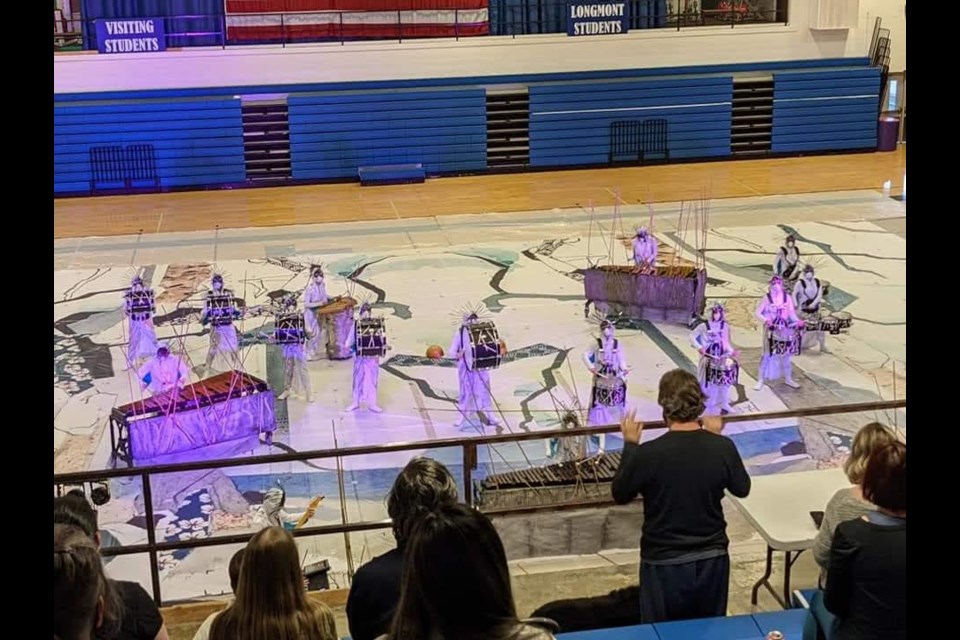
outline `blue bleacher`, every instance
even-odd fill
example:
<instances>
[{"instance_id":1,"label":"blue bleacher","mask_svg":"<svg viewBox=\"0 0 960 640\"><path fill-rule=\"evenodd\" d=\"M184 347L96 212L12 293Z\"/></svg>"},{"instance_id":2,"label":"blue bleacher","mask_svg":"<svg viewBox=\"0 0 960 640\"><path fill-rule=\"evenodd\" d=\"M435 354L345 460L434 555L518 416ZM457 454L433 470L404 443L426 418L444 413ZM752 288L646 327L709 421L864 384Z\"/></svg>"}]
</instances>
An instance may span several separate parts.
<instances>
[{"instance_id":1,"label":"blue bleacher","mask_svg":"<svg viewBox=\"0 0 960 640\"><path fill-rule=\"evenodd\" d=\"M681 621L567 633L561 633L556 636L559 640L764 640L769 632L773 630L780 631L786 639L801 638L807 611L802 609L790 610L756 614Z\"/></svg>"},{"instance_id":2,"label":"blue bleacher","mask_svg":"<svg viewBox=\"0 0 960 640\"><path fill-rule=\"evenodd\" d=\"M425 171L421 163L414 164L362 167L358 168L358 175L362 186L398 184L420 183L425 181Z\"/></svg>"}]
</instances>

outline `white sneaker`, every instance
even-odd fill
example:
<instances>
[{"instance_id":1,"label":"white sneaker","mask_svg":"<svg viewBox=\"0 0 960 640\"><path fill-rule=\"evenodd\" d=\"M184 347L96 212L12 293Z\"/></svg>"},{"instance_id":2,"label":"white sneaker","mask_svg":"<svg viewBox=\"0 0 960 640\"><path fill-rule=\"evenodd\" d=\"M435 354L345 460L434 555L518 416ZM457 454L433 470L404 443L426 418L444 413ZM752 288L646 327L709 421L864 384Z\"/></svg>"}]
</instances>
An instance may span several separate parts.
<instances>
[{"instance_id":1,"label":"white sneaker","mask_svg":"<svg viewBox=\"0 0 960 640\"><path fill-rule=\"evenodd\" d=\"M369 405L369 410L375 413L382 413L382 408L377 405Z\"/></svg>"},{"instance_id":2,"label":"white sneaker","mask_svg":"<svg viewBox=\"0 0 960 640\"><path fill-rule=\"evenodd\" d=\"M801 386L792 379L787 379L783 382L788 386L795 389L799 389L800 387Z\"/></svg>"},{"instance_id":3,"label":"white sneaker","mask_svg":"<svg viewBox=\"0 0 960 640\"><path fill-rule=\"evenodd\" d=\"M347 407L345 411L348 412L352 412L356 411L359 407L359 403L354 403Z\"/></svg>"},{"instance_id":4,"label":"white sneaker","mask_svg":"<svg viewBox=\"0 0 960 640\"><path fill-rule=\"evenodd\" d=\"M290 395L290 391L289 390L285 390L285 391L278 395L277 398L279 400L283 400L287 399Z\"/></svg>"},{"instance_id":5,"label":"white sneaker","mask_svg":"<svg viewBox=\"0 0 960 640\"><path fill-rule=\"evenodd\" d=\"M726 412L729 413L735 413L735 409L731 406L728 404L721 407L721 410Z\"/></svg>"},{"instance_id":6,"label":"white sneaker","mask_svg":"<svg viewBox=\"0 0 960 640\"><path fill-rule=\"evenodd\" d=\"M760 391L764 389L765 384L763 380L761 380L757 382L757 383L754 387L755 392L756 391Z\"/></svg>"}]
</instances>

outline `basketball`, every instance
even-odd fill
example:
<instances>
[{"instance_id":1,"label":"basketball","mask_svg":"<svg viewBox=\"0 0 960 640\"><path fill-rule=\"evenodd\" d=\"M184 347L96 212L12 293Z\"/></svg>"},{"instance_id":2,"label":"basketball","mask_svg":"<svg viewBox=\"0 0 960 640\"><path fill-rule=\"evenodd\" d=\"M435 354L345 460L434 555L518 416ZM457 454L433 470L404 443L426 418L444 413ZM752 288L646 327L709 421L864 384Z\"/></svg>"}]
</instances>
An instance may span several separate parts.
<instances>
[{"instance_id":1,"label":"basketball","mask_svg":"<svg viewBox=\"0 0 960 640\"><path fill-rule=\"evenodd\" d=\"M500 355L503 356L507 355L508 351L507 345L506 345L505 341L501 339L499 342L499 347Z\"/></svg>"},{"instance_id":2,"label":"basketball","mask_svg":"<svg viewBox=\"0 0 960 640\"><path fill-rule=\"evenodd\" d=\"M444 356L444 352L442 348L438 345L432 345L427 348L426 357L436 360L441 358Z\"/></svg>"}]
</instances>

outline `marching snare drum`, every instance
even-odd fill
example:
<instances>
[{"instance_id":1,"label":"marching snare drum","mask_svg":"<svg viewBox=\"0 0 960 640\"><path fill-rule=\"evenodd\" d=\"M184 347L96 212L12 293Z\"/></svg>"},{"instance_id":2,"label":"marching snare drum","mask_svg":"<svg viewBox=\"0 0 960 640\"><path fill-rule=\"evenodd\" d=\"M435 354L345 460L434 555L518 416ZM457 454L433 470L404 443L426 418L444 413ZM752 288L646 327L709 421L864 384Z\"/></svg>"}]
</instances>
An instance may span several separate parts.
<instances>
[{"instance_id":1,"label":"marching snare drum","mask_svg":"<svg viewBox=\"0 0 960 640\"><path fill-rule=\"evenodd\" d=\"M596 406L621 407L625 405L626 401L626 384L623 379L611 373L608 375L597 375L594 377L593 394L593 404ZM600 374L604 374L603 369Z\"/></svg>"},{"instance_id":2,"label":"marching snare drum","mask_svg":"<svg viewBox=\"0 0 960 640\"><path fill-rule=\"evenodd\" d=\"M357 319L355 327L356 341L355 348L357 357L381 357L385 355L387 350L384 319L380 318Z\"/></svg>"},{"instance_id":3,"label":"marching snare drum","mask_svg":"<svg viewBox=\"0 0 960 640\"><path fill-rule=\"evenodd\" d=\"M155 299L153 290L149 289L145 289L140 291L128 291L125 295L128 313L133 320L141 321L150 319L155 312Z\"/></svg>"},{"instance_id":4,"label":"marching snare drum","mask_svg":"<svg viewBox=\"0 0 960 640\"><path fill-rule=\"evenodd\" d=\"M467 369L479 371L496 369L500 366L502 358L500 339L497 328L493 322L480 322L462 326L461 331L465 333L466 343L462 346Z\"/></svg>"},{"instance_id":5,"label":"marching snare drum","mask_svg":"<svg viewBox=\"0 0 960 640\"><path fill-rule=\"evenodd\" d=\"M786 325L781 325L769 330L768 345L768 353L773 356L794 355L799 355L803 330L802 327L793 327Z\"/></svg>"},{"instance_id":6,"label":"marching snare drum","mask_svg":"<svg viewBox=\"0 0 960 640\"><path fill-rule=\"evenodd\" d=\"M706 380L706 384L733 386L738 383L739 373L739 365L733 358L707 358L705 370Z\"/></svg>"},{"instance_id":7,"label":"marching snare drum","mask_svg":"<svg viewBox=\"0 0 960 640\"><path fill-rule=\"evenodd\" d=\"M302 313L296 312L292 313L277 314L274 332L274 339L277 345L286 345L303 344L306 338L305 327L305 322Z\"/></svg>"},{"instance_id":8,"label":"marching snare drum","mask_svg":"<svg viewBox=\"0 0 960 640\"><path fill-rule=\"evenodd\" d=\"M230 325L239 315L235 305L235 300L233 294L228 290L218 293L210 292L207 297L207 307L210 323L214 326L223 326Z\"/></svg>"}]
</instances>

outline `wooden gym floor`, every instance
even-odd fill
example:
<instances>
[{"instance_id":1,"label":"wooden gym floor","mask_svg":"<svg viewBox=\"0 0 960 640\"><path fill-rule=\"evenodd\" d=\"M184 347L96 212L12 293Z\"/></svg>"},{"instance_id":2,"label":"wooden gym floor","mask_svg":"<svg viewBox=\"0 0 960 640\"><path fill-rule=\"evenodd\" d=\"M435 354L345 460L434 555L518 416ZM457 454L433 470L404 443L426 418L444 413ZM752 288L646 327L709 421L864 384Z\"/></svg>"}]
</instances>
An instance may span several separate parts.
<instances>
[{"instance_id":1,"label":"wooden gym floor","mask_svg":"<svg viewBox=\"0 0 960 640\"><path fill-rule=\"evenodd\" d=\"M711 199L864 189L882 191L886 182L891 196L900 196L906 172L906 145L894 152L718 162L640 167L544 172L431 179L422 184L373 187L362 187L355 183L59 199L54 200L54 239L206 230L336 222L388 220L474 213L523 211L613 204L616 189L625 203Z\"/></svg>"}]
</instances>

